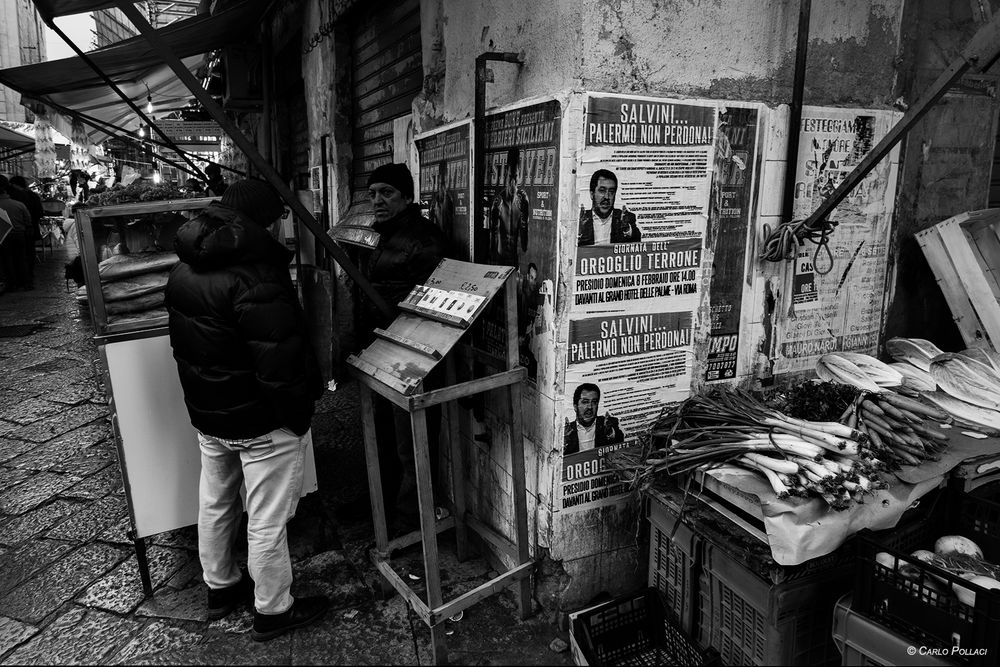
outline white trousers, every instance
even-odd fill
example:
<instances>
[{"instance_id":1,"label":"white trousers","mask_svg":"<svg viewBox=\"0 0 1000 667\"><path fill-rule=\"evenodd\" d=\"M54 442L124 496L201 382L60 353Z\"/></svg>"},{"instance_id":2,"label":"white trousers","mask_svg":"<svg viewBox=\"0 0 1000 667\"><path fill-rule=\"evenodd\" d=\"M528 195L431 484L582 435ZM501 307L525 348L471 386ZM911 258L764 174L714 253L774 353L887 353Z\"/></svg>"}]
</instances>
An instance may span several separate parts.
<instances>
[{"instance_id":1,"label":"white trousers","mask_svg":"<svg viewBox=\"0 0 1000 667\"><path fill-rule=\"evenodd\" d=\"M290 593L292 573L287 537L286 524L294 515L302 489L305 451L311 442L311 430L300 438L284 428L247 440L226 440L199 433L201 455L200 498L198 528L199 552L205 583L214 590L239 583L241 574L233 553L241 518L240 495L241 483L245 483L248 520L248 567L255 584L255 608L262 614L277 614L288 610L294 601Z\"/></svg>"}]
</instances>

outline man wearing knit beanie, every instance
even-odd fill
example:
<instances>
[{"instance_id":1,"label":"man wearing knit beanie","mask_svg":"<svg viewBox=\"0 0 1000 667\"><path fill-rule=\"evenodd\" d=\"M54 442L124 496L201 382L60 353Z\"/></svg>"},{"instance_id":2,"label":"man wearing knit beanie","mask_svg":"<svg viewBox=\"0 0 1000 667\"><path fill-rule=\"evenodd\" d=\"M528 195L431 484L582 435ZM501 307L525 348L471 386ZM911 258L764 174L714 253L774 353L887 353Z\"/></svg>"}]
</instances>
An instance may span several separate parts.
<instances>
[{"instance_id":1,"label":"man wearing knit beanie","mask_svg":"<svg viewBox=\"0 0 1000 667\"><path fill-rule=\"evenodd\" d=\"M204 580L208 587L208 618L222 618L249 599L255 603L251 639L264 642L320 619L330 604L324 596L294 598L291 594L292 574L286 525L295 512L301 492L315 400L323 394L323 383L308 335L308 326L287 269L293 253L273 238L266 228L284 212L281 197L264 181L246 180L230 184L220 202L213 202L200 215L179 227L174 244L180 261L170 272L165 294L170 340L189 417L198 434L202 465L199 492L198 545ZM232 553L241 519L240 483L245 483L249 574L242 572Z\"/></svg>"},{"instance_id":2,"label":"man wearing knit beanie","mask_svg":"<svg viewBox=\"0 0 1000 667\"><path fill-rule=\"evenodd\" d=\"M368 178L368 190L375 220L373 227L379 234L378 245L361 262L361 271L387 304L394 307L405 299L415 285L424 284L442 258L448 254L447 241L443 231L425 218L414 200L413 176L405 164L385 164L374 170ZM377 440L380 452L382 482L386 512L396 535L408 532L419 525L413 445L408 413L396 408L385 399L376 396L374 403ZM374 339L374 328L386 326L377 308L366 299L359 297L358 339L362 348ZM436 455L440 415L439 411L428 411L429 439L432 469L437 470ZM433 374L425 379L425 388L434 388L436 378Z\"/></svg>"},{"instance_id":3,"label":"man wearing knit beanie","mask_svg":"<svg viewBox=\"0 0 1000 667\"><path fill-rule=\"evenodd\" d=\"M268 226L284 213L284 205L280 197L271 185L264 181L256 179L248 179L235 182L227 188L221 199L221 204L236 210L251 218L262 226Z\"/></svg>"}]
</instances>

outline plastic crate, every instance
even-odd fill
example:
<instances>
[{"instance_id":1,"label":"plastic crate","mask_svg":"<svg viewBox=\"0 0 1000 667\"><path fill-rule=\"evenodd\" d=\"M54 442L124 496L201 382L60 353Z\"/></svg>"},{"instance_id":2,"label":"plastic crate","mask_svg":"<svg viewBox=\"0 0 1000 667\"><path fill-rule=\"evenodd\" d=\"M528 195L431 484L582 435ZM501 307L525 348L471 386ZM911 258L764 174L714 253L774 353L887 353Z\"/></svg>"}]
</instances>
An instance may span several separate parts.
<instances>
[{"instance_id":1,"label":"plastic crate","mask_svg":"<svg viewBox=\"0 0 1000 667\"><path fill-rule=\"evenodd\" d=\"M916 645L945 649L955 646L962 650L951 657L967 664L994 665L1000 658L1000 591L983 589L937 567L925 564L907 555L918 549L932 549L936 538L949 534L964 535L977 543L991 562L1000 562L1000 504L953 490L944 497L943 506L927 518L891 532L876 534L865 531L859 534L858 547L859 551L854 600L857 611L910 638ZM952 584L958 584L976 592L975 608L962 604L952 592ZM876 562L878 552L886 552L892 556L892 568ZM900 570L900 565L909 565L905 576Z\"/></svg>"},{"instance_id":2,"label":"plastic crate","mask_svg":"<svg viewBox=\"0 0 1000 667\"><path fill-rule=\"evenodd\" d=\"M694 634L695 611L694 604L695 583L697 579L697 568L700 561L699 549L700 541L690 527L682 522L661 504L655 502L650 504L648 517L651 525L649 545L648 585L659 592L667 609L679 622L683 631Z\"/></svg>"},{"instance_id":3,"label":"plastic crate","mask_svg":"<svg viewBox=\"0 0 1000 667\"><path fill-rule=\"evenodd\" d=\"M854 564L854 548L842 549L831 555L794 568L773 567L770 577L743 564L716 543L702 536L684 521L675 529L678 516L661 503L653 502L650 506L650 540L649 583L660 590L672 611L680 617L682 625L700 644L717 648L724 664L759 665L838 665L841 659L830 634L830 621L836 601L850 589Z\"/></svg>"},{"instance_id":4,"label":"plastic crate","mask_svg":"<svg viewBox=\"0 0 1000 667\"><path fill-rule=\"evenodd\" d=\"M712 650L701 650L666 612L656 589L648 588L570 615L571 641L575 662L579 665L648 665L652 667L663 665L720 665L718 654Z\"/></svg>"},{"instance_id":5,"label":"plastic crate","mask_svg":"<svg viewBox=\"0 0 1000 667\"><path fill-rule=\"evenodd\" d=\"M930 654L925 650L922 655L911 640L859 614L851 607L851 595L846 595L836 604L833 619L833 639L842 656L841 664L845 667L873 667L919 665L929 667L956 665L957 663L941 656Z\"/></svg>"}]
</instances>

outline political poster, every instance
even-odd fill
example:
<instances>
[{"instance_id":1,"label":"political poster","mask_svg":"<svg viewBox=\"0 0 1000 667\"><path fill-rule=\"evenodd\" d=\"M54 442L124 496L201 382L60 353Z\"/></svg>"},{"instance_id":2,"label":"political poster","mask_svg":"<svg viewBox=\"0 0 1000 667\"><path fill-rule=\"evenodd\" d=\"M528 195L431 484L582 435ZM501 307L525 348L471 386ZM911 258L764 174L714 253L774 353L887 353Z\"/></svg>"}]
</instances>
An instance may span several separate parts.
<instances>
[{"instance_id":1,"label":"political poster","mask_svg":"<svg viewBox=\"0 0 1000 667\"><path fill-rule=\"evenodd\" d=\"M704 371L704 381L732 380L737 376L740 345L740 333L743 294L748 282L745 278L747 267L747 250L757 182L757 153L759 145L759 110L755 107L726 106L720 109L709 211L709 229L707 245L713 249L713 269L709 290L710 325Z\"/></svg>"},{"instance_id":2,"label":"political poster","mask_svg":"<svg viewBox=\"0 0 1000 667\"><path fill-rule=\"evenodd\" d=\"M876 354L881 323L898 163L898 149L894 149L833 211L828 219L834 223L825 244L806 243L800 248L792 269L790 303L780 319L778 355L774 373L810 371L821 354L843 350ZM799 155L795 167L793 219L805 219L825 200L898 120L899 112L805 107L802 115Z\"/></svg>"}]
</instances>

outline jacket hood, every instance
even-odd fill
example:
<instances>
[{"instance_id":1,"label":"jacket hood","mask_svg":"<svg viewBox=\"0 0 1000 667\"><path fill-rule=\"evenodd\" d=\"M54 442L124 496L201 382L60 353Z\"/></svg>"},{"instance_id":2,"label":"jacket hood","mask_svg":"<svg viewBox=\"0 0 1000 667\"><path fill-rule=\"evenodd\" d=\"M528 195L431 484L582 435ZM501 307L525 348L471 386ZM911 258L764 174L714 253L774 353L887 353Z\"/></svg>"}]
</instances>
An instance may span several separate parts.
<instances>
[{"instance_id":1,"label":"jacket hood","mask_svg":"<svg viewBox=\"0 0 1000 667\"><path fill-rule=\"evenodd\" d=\"M266 229L234 209L212 202L200 215L180 226L175 238L174 246L180 260L196 270L206 270L220 268L236 264L258 261L287 265L295 254L277 242Z\"/></svg>"}]
</instances>

